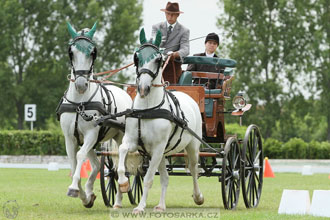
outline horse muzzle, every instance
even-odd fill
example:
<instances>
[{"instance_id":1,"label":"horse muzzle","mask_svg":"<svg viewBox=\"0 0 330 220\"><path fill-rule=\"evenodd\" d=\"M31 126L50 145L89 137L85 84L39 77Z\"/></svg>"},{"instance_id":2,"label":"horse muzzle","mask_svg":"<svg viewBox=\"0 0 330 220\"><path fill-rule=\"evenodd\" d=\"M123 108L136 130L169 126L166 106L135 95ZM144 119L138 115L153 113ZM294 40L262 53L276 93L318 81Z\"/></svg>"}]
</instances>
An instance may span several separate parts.
<instances>
[{"instance_id":1,"label":"horse muzzle","mask_svg":"<svg viewBox=\"0 0 330 220\"><path fill-rule=\"evenodd\" d=\"M82 76L78 76L75 80L75 86L77 91L81 94L82 94L87 90L88 86L88 82L87 78Z\"/></svg>"},{"instance_id":2,"label":"horse muzzle","mask_svg":"<svg viewBox=\"0 0 330 220\"><path fill-rule=\"evenodd\" d=\"M138 91L141 97L143 98L147 96L149 94L150 90L150 86L140 86L139 84L138 89Z\"/></svg>"}]
</instances>

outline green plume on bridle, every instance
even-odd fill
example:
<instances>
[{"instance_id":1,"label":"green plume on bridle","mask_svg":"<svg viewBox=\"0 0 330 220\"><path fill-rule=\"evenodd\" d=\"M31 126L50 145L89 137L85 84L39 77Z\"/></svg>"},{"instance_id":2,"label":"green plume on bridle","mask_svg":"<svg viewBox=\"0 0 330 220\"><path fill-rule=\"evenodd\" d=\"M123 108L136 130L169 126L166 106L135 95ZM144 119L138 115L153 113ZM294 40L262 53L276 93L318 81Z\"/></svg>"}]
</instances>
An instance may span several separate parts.
<instances>
[{"instance_id":1,"label":"green plume on bridle","mask_svg":"<svg viewBox=\"0 0 330 220\"><path fill-rule=\"evenodd\" d=\"M160 52L156 49L152 47L146 47L142 49L137 51L137 54L139 62L139 66L141 66L146 63L157 57ZM161 33L158 29L155 40L151 43L158 48L161 42L161 38L162 34ZM145 34L144 28L142 28L140 32L140 38L139 36L141 47L142 45L147 43L147 40Z\"/></svg>"},{"instance_id":2,"label":"green plume on bridle","mask_svg":"<svg viewBox=\"0 0 330 220\"><path fill-rule=\"evenodd\" d=\"M74 45L78 50L82 52L87 56L89 56L94 48L95 46L95 44L93 40L93 36L96 30L97 22L95 22L92 28L88 32L84 32L78 33L76 31L71 25L68 21L67 23L67 27L73 41L70 42L69 45ZM84 39L84 37L87 37L88 39ZM88 38L89 39L91 40L89 42Z\"/></svg>"}]
</instances>

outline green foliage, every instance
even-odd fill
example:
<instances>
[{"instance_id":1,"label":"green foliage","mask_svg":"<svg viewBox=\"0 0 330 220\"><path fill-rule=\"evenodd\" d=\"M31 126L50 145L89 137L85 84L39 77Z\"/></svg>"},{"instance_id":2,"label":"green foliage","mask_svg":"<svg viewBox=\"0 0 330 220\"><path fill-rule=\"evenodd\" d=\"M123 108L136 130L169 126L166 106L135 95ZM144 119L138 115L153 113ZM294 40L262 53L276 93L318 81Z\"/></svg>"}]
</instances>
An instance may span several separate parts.
<instances>
[{"instance_id":1,"label":"green foliage","mask_svg":"<svg viewBox=\"0 0 330 220\"><path fill-rule=\"evenodd\" d=\"M51 115L55 117L54 111L60 98L63 94L68 84L66 78L70 71L69 61L67 50L70 37L65 23L69 21L78 31L84 28L91 28L96 20L98 23L98 27L93 38L98 49L98 57L95 63L95 71L99 72L117 67L124 63L126 57L132 53L138 36L136 32L142 23L142 3L138 0L102 0L98 1L76 0L43 1L25 0L3 0L0 9L0 33L2 37L0 55L0 112L0 128L15 129L22 129L29 125L24 123L24 104L32 103L37 104L37 122L33 125L37 128L44 128L45 122ZM118 78L125 80L122 76Z\"/></svg>"},{"instance_id":2,"label":"green foliage","mask_svg":"<svg viewBox=\"0 0 330 220\"><path fill-rule=\"evenodd\" d=\"M293 138L291 139L283 145L282 150L283 158L286 159L306 159L307 157L307 143L305 143L302 139L298 138Z\"/></svg>"},{"instance_id":3,"label":"green foliage","mask_svg":"<svg viewBox=\"0 0 330 220\"><path fill-rule=\"evenodd\" d=\"M233 135L238 135L236 136L240 139L243 139L245 135L245 133L247 129L247 127L245 126L241 126L238 124L234 124L234 123L232 124L225 124L225 126L226 134Z\"/></svg>"},{"instance_id":4,"label":"green foliage","mask_svg":"<svg viewBox=\"0 0 330 220\"><path fill-rule=\"evenodd\" d=\"M65 145L63 136L61 132L47 131L0 131L0 155L66 155Z\"/></svg>"},{"instance_id":5,"label":"green foliage","mask_svg":"<svg viewBox=\"0 0 330 220\"><path fill-rule=\"evenodd\" d=\"M279 159L283 158L282 152L282 148L283 144L282 142L272 138L268 138L263 144L263 146L264 156L273 159Z\"/></svg>"},{"instance_id":6,"label":"green foliage","mask_svg":"<svg viewBox=\"0 0 330 220\"><path fill-rule=\"evenodd\" d=\"M298 138L291 138L288 142L284 143L273 138L269 138L263 143L264 156L273 159L330 159L330 142L321 142L313 141L306 143L302 139Z\"/></svg>"}]
</instances>

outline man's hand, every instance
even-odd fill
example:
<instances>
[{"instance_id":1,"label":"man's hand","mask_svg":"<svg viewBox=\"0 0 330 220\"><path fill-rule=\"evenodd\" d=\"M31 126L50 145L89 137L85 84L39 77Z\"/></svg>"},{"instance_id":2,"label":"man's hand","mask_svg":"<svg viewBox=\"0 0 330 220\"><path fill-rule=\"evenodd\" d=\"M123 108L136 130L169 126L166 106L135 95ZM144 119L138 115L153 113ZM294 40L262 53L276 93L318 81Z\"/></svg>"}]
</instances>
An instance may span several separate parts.
<instances>
[{"instance_id":1,"label":"man's hand","mask_svg":"<svg viewBox=\"0 0 330 220\"><path fill-rule=\"evenodd\" d=\"M174 52L169 56L171 56L170 60L173 61L175 59L180 58L179 52Z\"/></svg>"}]
</instances>

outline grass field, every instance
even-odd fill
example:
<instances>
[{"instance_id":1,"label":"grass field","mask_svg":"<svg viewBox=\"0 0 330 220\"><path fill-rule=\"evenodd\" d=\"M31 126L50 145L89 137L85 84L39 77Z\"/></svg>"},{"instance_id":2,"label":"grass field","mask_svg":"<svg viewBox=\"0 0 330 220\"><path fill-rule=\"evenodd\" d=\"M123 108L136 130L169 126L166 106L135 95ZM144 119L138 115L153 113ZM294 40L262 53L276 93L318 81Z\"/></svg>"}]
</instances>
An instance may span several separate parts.
<instances>
[{"instance_id":1,"label":"grass field","mask_svg":"<svg viewBox=\"0 0 330 220\"><path fill-rule=\"evenodd\" d=\"M7 219L4 212L4 206L9 201L15 200L19 207L16 219L122 219L124 216L119 217L109 214L115 211L104 206L100 190L99 179L95 183L95 191L97 198L93 208L87 209L82 206L80 199L71 198L66 196L67 188L71 183L71 179L69 176L69 170L51 171L39 169L0 169L0 204L1 208L0 219ZM211 216L223 219L234 219L251 220L260 219L264 220L279 219L324 219L319 217L305 216L279 215L277 213L283 189L300 189L309 190L311 196L314 189L325 190L330 190L330 181L327 174L316 174L312 176L303 176L300 174L276 173L276 178L265 178L264 182L262 195L260 205L255 209L246 209L241 194L238 208L233 211L224 210L221 197L221 185L215 177L208 178L204 177L199 179L200 186L205 198L205 203L201 206L195 205L191 196L192 192L192 181L191 177L170 177L170 181L167 194L167 206L168 210L194 212L210 213L210 211L220 212L220 216L216 215ZM147 203L150 209L158 204L160 189L159 177L156 176L153 187L150 191ZM130 213L134 207L129 204L127 196L125 194L123 204L125 207L124 212ZM160 216L155 216L147 219L160 219ZM167 215L168 219L175 219L173 215ZM202 217L197 215L191 217L195 219L199 219ZM183 216L184 218L188 220L187 216Z\"/></svg>"}]
</instances>

